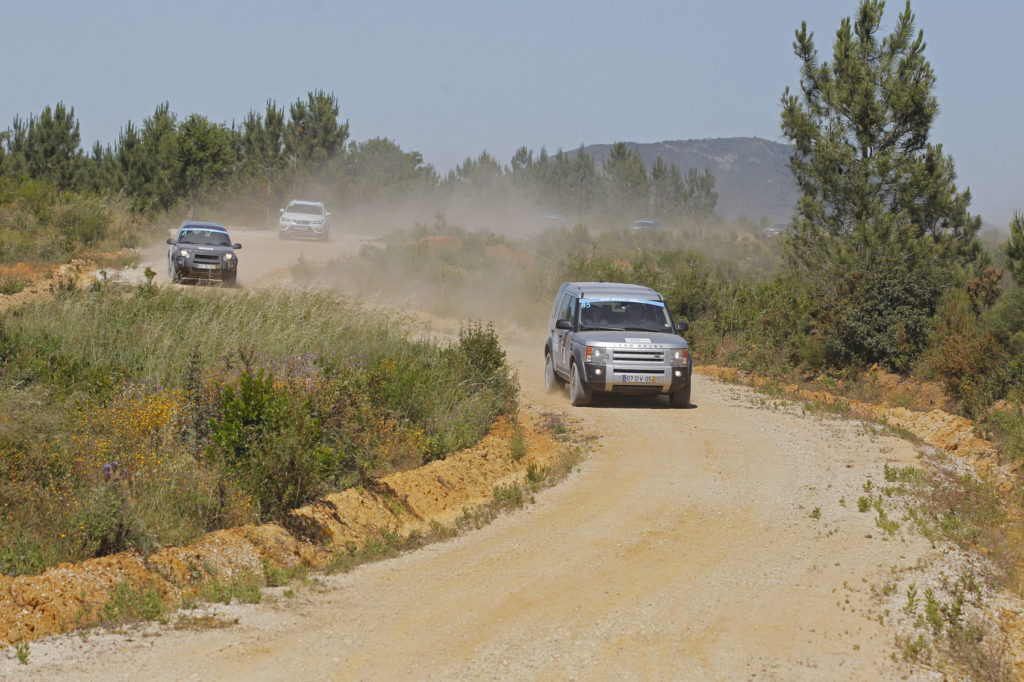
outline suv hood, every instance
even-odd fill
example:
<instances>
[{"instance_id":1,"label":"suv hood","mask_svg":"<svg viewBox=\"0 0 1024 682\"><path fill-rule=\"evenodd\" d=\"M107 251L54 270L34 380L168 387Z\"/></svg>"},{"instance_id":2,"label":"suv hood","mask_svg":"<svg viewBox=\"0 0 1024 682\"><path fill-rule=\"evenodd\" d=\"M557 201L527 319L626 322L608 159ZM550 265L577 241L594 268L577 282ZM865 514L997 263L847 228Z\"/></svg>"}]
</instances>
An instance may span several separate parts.
<instances>
[{"instance_id":1,"label":"suv hood","mask_svg":"<svg viewBox=\"0 0 1024 682\"><path fill-rule=\"evenodd\" d=\"M667 333L631 331L582 331L575 334L579 339L588 343L599 344L609 346L633 346L638 345L671 348L687 347L686 340L674 333Z\"/></svg>"}]
</instances>

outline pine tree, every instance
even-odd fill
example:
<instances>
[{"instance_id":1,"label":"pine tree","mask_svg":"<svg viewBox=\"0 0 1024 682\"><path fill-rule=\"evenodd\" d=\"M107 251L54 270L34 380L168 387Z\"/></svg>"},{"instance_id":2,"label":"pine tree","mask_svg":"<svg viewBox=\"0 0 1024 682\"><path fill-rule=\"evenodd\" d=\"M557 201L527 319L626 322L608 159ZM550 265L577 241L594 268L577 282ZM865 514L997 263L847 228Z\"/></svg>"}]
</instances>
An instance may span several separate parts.
<instances>
[{"instance_id":1,"label":"pine tree","mask_svg":"<svg viewBox=\"0 0 1024 682\"><path fill-rule=\"evenodd\" d=\"M844 18L833 42L833 62L821 61L805 22L797 32L793 50L801 63L800 94L791 94L788 87L782 97L782 130L795 146L790 166L802 195L784 249L789 270L807 281L818 307L818 332L833 362L882 362L895 369L904 369L925 344L930 319L942 290L963 280L966 270L983 259L976 237L981 221L967 212L971 193L957 191L953 160L928 139L939 106L934 95L935 75L924 54L923 32L916 31L909 1L889 36L879 36L885 2L878 0L862 0L855 19Z\"/></svg>"},{"instance_id":2,"label":"pine tree","mask_svg":"<svg viewBox=\"0 0 1024 682\"><path fill-rule=\"evenodd\" d=\"M1010 237L1004 247L1007 258L1007 267L1018 286L1024 287L1024 213L1016 210L1010 225Z\"/></svg>"},{"instance_id":3,"label":"pine tree","mask_svg":"<svg viewBox=\"0 0 1024 682\"><path fill-rule=\"evenodd\" d=\"M610 186L610 192L614 204L613 209L625 214L644 214L648 211L649 193L649 181L644 163L638 150L629 150L623 141L613 144L604 163L604 170Z\"/></svg>"},{"instance_id":4,"label":"pine tree","mask_svg":"<svg viewBox=\"0 0 1024 682\"><path fill-rule=\"evenodd\" d=\"M241 173L245 176L247 181L258 183L259 189L266 211L265 219L270 223L275 212L272 207L282 203L288 165L284 142L285 120L284 110L276 106L274 100L268 100L263 114L251 110L243 121L240 136Z\"/></svg>"},{"instance_id":5,"label":"pine tree","mask_svg":"<svg viewBox=\"0 0 1024 682\"><path fill-rule=\"evenodd\" d=\"M299 99L289 107L290 118L284 130L284 146L293 164L295 175L293 182L302 183L312 179L338 157L344 154L349 133L349 125L347 121L343 124L338 121L340 106L335 95L319 90L308 93L305 101Z\"/></svg>"},{"instance_id":6,"label":"pine tree","mask_svg":"<svg viewBox=\"0 0 1024 682\"><path fill-rule=\"evenodd\" d=\"M180 198L176 185L179 170L178 149L178 126L176 114L172 113L168 102L163 102L154 109L153 115L144 119L140 132L142 150L141 177L138 192L147 206L160 210L169 210Z\"/></svg>"},{"instance_id":7,"label":"pine tree","mask_svg":"<svg viewBox=\"0 0 1024 682\"><path fill-rule=\"evenodd\" d=\"M79 124L75 117L74 108L67 108L62 102L53 107L47 106L39 116L30 116L27 121L16 116L8 136L8 147L9 157L6 161L5 172L12 174L47 180L53 183L59 190L76 189L86 160L80 146Z\"/></svg>"},{"instance_id":8,"label":"pine tree","mask_svg":"<svg viewBox=\"0 0 1024 682\"><path fill-rule=\"evenodd\" d=\"M206 117L194 113L184 120L178 130L177 176L176 178L179 195L185 199L190 219L197 202L228 179L233 169L234 154L232 149L230 131L221 125L211 123Z\"/></svg>"}]
</instances>

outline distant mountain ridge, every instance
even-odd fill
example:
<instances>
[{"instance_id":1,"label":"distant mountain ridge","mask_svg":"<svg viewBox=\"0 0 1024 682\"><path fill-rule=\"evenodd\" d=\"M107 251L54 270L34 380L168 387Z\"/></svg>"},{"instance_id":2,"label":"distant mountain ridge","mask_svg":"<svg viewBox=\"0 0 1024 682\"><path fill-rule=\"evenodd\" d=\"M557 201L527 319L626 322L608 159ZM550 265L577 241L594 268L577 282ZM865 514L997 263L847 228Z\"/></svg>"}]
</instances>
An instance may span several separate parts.
<instances>
[{"instance_id":1,"label":"distant mountain ridge","mask_svg":"<svg viewBox=\"0 0 1024 682\"><path fill-rule=\"evenodd\" d=\"M667 163L675 163L684 176L691 167L699 170L710 169L716 179L716 187L719 196L716 213L730 219L743 215L756 221L765 216L771 223L784 223L789 221L799 194L788 167L789 158L792 152L792 146L755 137L737 137L712 139L668 141L652 143L626 143L627 148L639 150L645 164L649 168L659 155ZM584 150L602 165L612 145L608 144L585 145Z\"/></svg>"}]
</instances>

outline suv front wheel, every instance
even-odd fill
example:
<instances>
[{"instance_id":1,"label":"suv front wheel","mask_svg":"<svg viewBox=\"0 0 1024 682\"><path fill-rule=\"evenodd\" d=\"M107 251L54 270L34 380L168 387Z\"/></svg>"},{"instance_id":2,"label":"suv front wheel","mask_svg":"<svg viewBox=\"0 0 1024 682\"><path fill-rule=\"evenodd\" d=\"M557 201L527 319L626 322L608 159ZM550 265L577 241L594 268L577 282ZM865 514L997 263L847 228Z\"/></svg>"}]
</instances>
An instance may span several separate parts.
<instances>
[{"instance_id":1,"label":"suv front wheel","mask_svg":"<svg viewBox=\"0 0 1024 682\"><path fill-rule=\"evenodd\" d=\"M576 363L573 363L571 368L570 389L570 401L573 406L586 406L590 404L592 397L592 391L582 383Z\"/></svg>"},{"instance_id":2,"label":"suv front wheel","mask_svg":"<svg viewBox=\"0 0 1024 682\"><path fill-rule=\"evenodd\" d=\"M669 405L674 408L684 408L689 407L691 395L691 387L688 383L686 387L678 391L669 394Z\"/></svg>"},{"instance_id":3,"label":"suv front wheel","mask_svg":"<svg viewBox=\"0 0 1024 682\"><path fill-rule=\"evenodd\" d=\"M553 360L549 352L545 356L545 370L544 383L546 392L551 393L562 388L563 384L563 380L555 373L553 365Z\"/></svg>"}]
</instances>

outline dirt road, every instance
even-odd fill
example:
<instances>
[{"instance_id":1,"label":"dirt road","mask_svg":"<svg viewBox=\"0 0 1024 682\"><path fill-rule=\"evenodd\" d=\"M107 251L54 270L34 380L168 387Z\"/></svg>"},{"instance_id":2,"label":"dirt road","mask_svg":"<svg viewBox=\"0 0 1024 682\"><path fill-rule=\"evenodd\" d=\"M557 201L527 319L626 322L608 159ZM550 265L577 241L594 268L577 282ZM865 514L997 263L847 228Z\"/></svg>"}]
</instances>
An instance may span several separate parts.
<instances>
[{"instance_id":1,"label":"dirt road","mask_svg":"<svg viewBox=\"0 0 1024 682\"><path fill-rule=\"evenodd\" d=\"M0 668L0 672L41 679L259 679L278 680L363 679L852 679L897 678L908 670L892 659L899 630L885 610L897 612L901 593L890 603L871 592L913 567L947 561L952 550L932 545L904 529L889 537L876 526L874 514L858 512L856 501L869 477L880 484L883 464L912 464L918 458L912 445L858 423L803 415L799 408L767 404L751 390L697 375L691 410L674 410L659 402L623 400L590 408L570 408L566 396L543 393L540 321L536 329L498 328L519 372L525 401L569 413L600 438L577 472L522 510L468 535L343 575L322 578L322 589L298 587L298 597L225 610L241 619L235 627L200 632L159 629L145 635L65 636L31 644L31 665ZM313 255L317 248L255 234L238 236L251 269L239 277L244 286L270 281L284 248ZM257 272L256 262L273 264Z\"/></svg>"}]
</instances>

